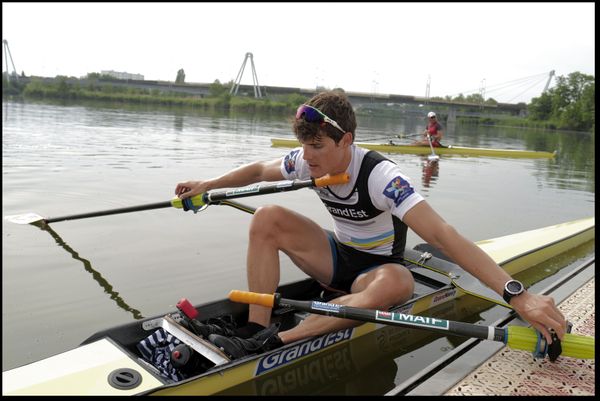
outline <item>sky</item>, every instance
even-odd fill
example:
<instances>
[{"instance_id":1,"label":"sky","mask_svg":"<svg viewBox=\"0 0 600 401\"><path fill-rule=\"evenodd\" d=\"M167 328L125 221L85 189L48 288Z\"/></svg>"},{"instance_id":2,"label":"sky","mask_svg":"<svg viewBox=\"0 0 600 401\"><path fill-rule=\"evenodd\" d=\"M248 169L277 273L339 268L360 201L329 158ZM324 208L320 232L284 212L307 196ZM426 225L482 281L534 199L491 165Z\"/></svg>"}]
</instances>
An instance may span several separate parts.
<instances>
[{"instance_id":1,"label":"sky","mask_svg":"<svg viewBox=\"0 0 600 401\"><path fill-rule=\"evenodd\" d=\"M556 76L566 76L575 71L595 76L595 6L594 2L566 3L315 3L22 3L2 2L2 38L8 42L12 62L2 53L2 69L12 71L13 62L18 74L52 77L59 75L82 77L88 73L109 70L141 74L148 80L175 81L178 69L184 69L186 83L230 82L237 78L247 53L251 53L259 85L313 89L318 86L331 89L340 87L349 92L422 96L453 96L480 93L485 97L508 103L528 102L541 94L553 69ZM240 83L253 85L252 66L247 61Z\"/></svg>"}]
</instances>

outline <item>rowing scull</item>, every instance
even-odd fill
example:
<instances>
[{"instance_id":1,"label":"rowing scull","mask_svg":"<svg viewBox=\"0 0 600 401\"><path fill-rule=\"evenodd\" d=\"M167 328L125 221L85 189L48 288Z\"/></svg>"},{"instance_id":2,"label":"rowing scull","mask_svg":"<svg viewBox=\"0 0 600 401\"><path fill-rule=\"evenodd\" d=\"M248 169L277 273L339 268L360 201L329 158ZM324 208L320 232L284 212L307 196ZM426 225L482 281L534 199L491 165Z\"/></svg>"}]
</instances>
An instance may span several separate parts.
<instances>
[{"instance_id":1,"label":"rowing scull","mask_svg":"<svg viewBox=\"0 0 600 401\"><path fill-rule=\"evenodd\" d=\"M456 146L452 145L447 147L435 147L435 155L450 155L479 156L517 158L554 158L557 152L535 151L530 150L508 149L479 148ZM382 144L362 142L356 142L356 145L371 150L378 151L384 153L398 153L424 155L429 155L432 153L429 146L415 146L403 144L384 143ZM271 143L273 147L296 147L300 146L299 142L294 138L271 138Z\"/></svg>"}]
</instances>

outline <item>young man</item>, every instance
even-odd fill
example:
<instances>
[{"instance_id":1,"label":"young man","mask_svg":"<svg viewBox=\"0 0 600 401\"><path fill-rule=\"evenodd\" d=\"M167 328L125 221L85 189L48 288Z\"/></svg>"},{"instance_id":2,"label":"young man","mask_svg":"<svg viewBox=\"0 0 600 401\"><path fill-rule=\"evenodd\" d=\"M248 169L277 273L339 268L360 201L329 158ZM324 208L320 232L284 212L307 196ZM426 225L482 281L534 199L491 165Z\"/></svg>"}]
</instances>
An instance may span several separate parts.
<instances>
[{"instance_id":1,"label":"young man","mask_svg":"<svg viewBox=\"0 0 600 401\"><path fill-rule=\"evenodd\" d=\"M443 128L437 120L437 115L432 111L427 114L428 120L427 126L423 133L424 140L417 141L412 145L419 146L429 146L429 139L427 138L428 134L433 147L440 147L442 146L440 142L443 136Z\"/></svg>"},{"instance_id":2,"label":"young man","mask_svg":"<svg viewBox=\"0 0 600 401\"><path fill-rule=\"evenodd\" d=\"M507 300L521 316L527 320L551 342L550 328L555 330L559 338L563 337L567 323L551 297L532 294L519 288L519 283L511 282L508 287L512 294L505 291L505 284L511 281L511 277L477 246L462 236L439 216L413 187L397 165L377 153L355 146L356 118L351 104L342 92L331 91L318 94L298 108L293 129L302 146L275 160L256 162L239 167L221 176L203 181L188 181L177 184L175 192L182 199L217 188L245 186L255 182L318 177L348 172L351 182L315 190L333 217L334 233L326 231L310 219L284 207L271 205L259 208L254 215L249 232L249 246L247 256L247 278L250 292L273 293L279 284L280 270L279 251L285 252L299 268L324 285L345 293L331 302L363 308L385 309L408 300L412 296L414 283L411 273L401 264L408 226L424 240L440 250ZM359 325L356 321L312 314L295 328L277 333L270 327L271 308L251 305L249 311L249 324L234 336L211 334L209 339L233 357L239 357L305 338Z\"/></svg>"}]
</instances>

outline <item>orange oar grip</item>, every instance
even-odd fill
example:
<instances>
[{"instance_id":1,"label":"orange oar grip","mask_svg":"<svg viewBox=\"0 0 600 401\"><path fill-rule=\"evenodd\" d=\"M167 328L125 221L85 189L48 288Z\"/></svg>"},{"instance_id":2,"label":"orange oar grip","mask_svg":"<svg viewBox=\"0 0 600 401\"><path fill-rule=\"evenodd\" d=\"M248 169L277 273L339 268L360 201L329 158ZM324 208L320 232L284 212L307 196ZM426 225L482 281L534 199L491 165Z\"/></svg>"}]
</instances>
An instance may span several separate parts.
<instances>
[{"instance_id":1,"label":"orange oar grip","mask_svg":"<svg viewBox=\"0 0 600 401\"><path fill-rule=\"evenodd\" d=\"M315 186L320 187L331 185L335 185L348 183L350 179L349 173L343 173L332 176L328 174L322 177L318 178L314 180Z\"/></svg>"},{"instance_id":2,"label":"orange oar grip","mask_svg":"<svg viewBox=\"0 0 600 401\"><path fill-rule=\"evenodd\" d=\"M273 307L275 298L273 294L263 294L245 291L236 290L232 290L229 294L229 300L240 303L250 304L254 304L267 307Z\"/></svg>"}]
</instances>

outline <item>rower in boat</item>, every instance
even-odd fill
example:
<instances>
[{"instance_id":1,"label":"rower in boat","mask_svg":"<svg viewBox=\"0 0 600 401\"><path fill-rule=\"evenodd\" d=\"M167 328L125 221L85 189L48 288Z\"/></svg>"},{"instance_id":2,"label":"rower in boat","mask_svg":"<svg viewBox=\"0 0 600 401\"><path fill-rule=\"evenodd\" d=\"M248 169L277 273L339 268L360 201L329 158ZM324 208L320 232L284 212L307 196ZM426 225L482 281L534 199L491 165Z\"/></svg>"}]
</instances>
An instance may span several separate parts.
<instances>
[{"instance_id":1,"label":"rower in boat","mask_svg":"<svg viewBox=\"0 0 600 401\"><path fill-rule=\"evenodd\" d=\"M427 114L428 122L426 128L422 133L423 139L414 141L411 145L414 146L430 146L430 141L432 147L444 147L440 142L443 136L443 129L442 125L438 121L435 112L431 111Z\"/></svg>"},{"instance_id":2,"label":"rower in boat","mask_svg":"<svg viewBox=\"0 0 600 401\"><path fill-rule=\"evenodd\" d=\"M566 320L550 297L529 293L490 257L472 242L463 237L438 214L413 187L398 165L379 154L354 145L356 121L352 106L342 92L331 91L318 94L298 108L293 129L302 146L277 159L246 164L214 179L179 182L174 191L183 201L212 189L242 186L262 181L304 179L348 172L351 182L318 189L317 193L333 217L334 232L326 231L311 220L281 206L265 206L257 210L251 224L247 262L248 289L255 293L274 293L279 283L279 251L286 253L298 267L326 288L336 291L340 295L331 302L355 307L387 309L405 302L412 296L414 285L413 277L402 262L408 227L430 244L439 249L498 294L543 335L548 343L552 343L552 331L562 340L566 330ZM272 309L265 306L249 305L248 325L236 331L234 335L210 334L209 339L233 359L272 349L306 338L333 332L360 325L355 321L311 314L299 325L280 332L270 326Z\"/></svg>"}]
</instances>

